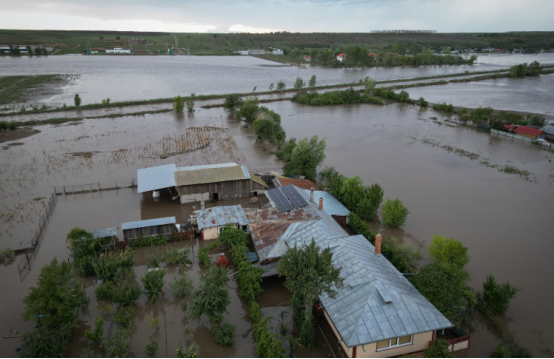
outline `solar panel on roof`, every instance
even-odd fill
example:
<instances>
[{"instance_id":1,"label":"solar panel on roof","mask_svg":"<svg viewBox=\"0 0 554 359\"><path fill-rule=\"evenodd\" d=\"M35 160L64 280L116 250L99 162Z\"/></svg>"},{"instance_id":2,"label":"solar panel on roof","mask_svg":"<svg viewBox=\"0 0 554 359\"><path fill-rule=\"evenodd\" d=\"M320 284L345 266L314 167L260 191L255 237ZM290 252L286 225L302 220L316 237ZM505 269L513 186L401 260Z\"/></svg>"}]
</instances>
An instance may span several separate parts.
<instances>
[{"instance_id":1,"label":"solar panel on roof","mask_svg":"<svg viewBox=\"0 0 554 359\"><path fill-rule=\"evenodd\" d=\"M293 208L289 201L288 200L280 190L279 188L278 188L267 191L266 193L273 201L281 213L286 212L293 209Z\"/></svg>"},{"instance_id":2,"label":"solar panel on roof","mask_svg":"<svg viewBox=\"0 0 554 359\"><path fill-rule=\"evenodd\" d=\"M293 205L297 208L301 208L309 204L306 201L293 187L289 186L283 186L285 187L280 187L283 192L288 198Z\"/></svg>"}]
</instances>

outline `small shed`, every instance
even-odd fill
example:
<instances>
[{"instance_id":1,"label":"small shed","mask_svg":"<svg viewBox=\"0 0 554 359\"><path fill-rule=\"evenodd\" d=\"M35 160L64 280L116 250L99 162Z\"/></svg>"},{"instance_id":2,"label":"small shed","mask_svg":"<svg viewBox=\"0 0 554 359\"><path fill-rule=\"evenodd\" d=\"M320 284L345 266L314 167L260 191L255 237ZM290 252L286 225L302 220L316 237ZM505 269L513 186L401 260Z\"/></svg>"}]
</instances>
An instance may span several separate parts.
<instances>
[{"instance_id":1,"label":"small shed","mask_svg":"<svg viewBox=\"0 0 554 359\"><path fill-rule=\"evenodd\" d=\"M525 126L518 126L514 131L515 134L526 137L534 139L544 138L545 137L545 133L543 130L539 129L532 128Z\"/></svg>"},{"instance_id":2,"label":"small shed","mask_svg":"<svg viewBox=\"0 0 554 359\"><path fill-rule=\"evenodd\" d=\"M122 228L124 240L131 242L137 239L163 235L166 241L170 241L172 234L178 232L178 230L175 217L167 217L161 218L123 223Z\"/></svg>"},{"instance_id":3,"label":"small shed","mask_svg":"<svg viewBox=\"0 0 554 359\"><path fill-rule=\"evenodd\" d=\"M117 233L118 227L111 227L113 228L97 229L89 231L92 235L92 239L101 239L102 250L114 250L117 240Z\"/></svg>"},{"instance_id":4,"label":"small shed","mask_svg":"<svg viewBox=\"0 0 554 359\"><path fill-rule=\"evenodd\" d=\"M236 205L234 206L224 206L214 207L203 210L198 210L196 216L197 216L198 228L202 233L202 239L209 240L217 238L221 232L228 225L236 225L237 228L247 232L248 230L248 221L244 211L240 205Z\"/></svg>"}]
</instances>

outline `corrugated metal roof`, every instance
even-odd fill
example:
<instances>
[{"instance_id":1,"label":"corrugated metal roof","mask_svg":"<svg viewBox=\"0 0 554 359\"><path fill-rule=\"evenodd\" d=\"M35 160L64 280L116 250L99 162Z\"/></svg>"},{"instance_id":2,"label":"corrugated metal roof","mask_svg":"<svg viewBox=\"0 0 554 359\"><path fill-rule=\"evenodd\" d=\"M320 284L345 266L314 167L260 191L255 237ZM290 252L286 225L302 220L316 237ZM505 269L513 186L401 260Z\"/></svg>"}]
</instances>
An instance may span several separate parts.
<instances>
[{"instance_id":1,"label":"corrugated metal roof","mask_svg":"<svg viewBox=\"0 0 554 359\"><path fill-rule=\"evenodd\" d=\"M543 131L549 134L554 134L554 124L549 124L542 127L542 129Z\"/></svg>"},{"instance_id":2,"label":"corrugated metal roof","mask_svg":"<svg viewBox=\"0 0 554 359\"><path fill-rule=\"evenodd\" d=\"M177 167L177 171L195 170L202 169L218 168L227 167L231 167L238 166L238 164L236 163L223 163L221 164L217 164L201 165L191 166L181 167Z\"/></svg>"},{"instance_id":3,"label":"corrugated metal roof","mask_svg":"<svg viewBox=\"0 0 554 359\"><path fill-rule=\"evenodd\" d=\"M211 183L235 180L240 180L247 179L241 166L233 166L231 167L221 167L192 170L178 171L174 173L176 186L180 186Z\"/></svg>"},{"instance_id":4,"label":"corrugated metal roof","mask_svg":"<svg viewBox=\"0 0 554 359\"><path fill-rule=\"evenodd\" d=\"M347 347L352 347L397 337L416 334L451 327L452 323L439 312L384 256L375 254L373 245L363 236L359 235L336 239L337 245L332 248L334 266L341 266L341 275L344 279L344 287L340 289L334 299L323 294L320 298L325 308Z\"/></svg>"},{"instance_id":5,"label":"corrugated metal roof","mask_svg":"<svg viewBox=\"0 0 554 359\"><path fill-rule=\"evenodd\" d=\"M269 188L269 187L261 178L257 176L252 173L249 173L250 177L251 180L267 188Z\"/></svg>"},{"instance_id":6,"label":"corrugated metal roof","mask_svg":"<svg viewBox=\"0 0 554 359\"><path fill-rule=\"evenodd\" d=\"M97 229L89 231L92 235L93 239L109 237L113 236L117 236L117 233L118 227L113 227L111 228L101 229Z\"/></svg>"},{"instance_id":7,"label":"corrugated metal roof","mask_svg":"<svg viewBox=\"0 0 554 359\"><path fill-rule=\"evenodd\" d=\"M141 193L175 186L175 179L173 174L176 170L176 164L168 164L166 165L140 169L137 170L137 192Z\"/></svg>"},{"instance_id":8,"label":"corrugated metal roof","mask_svg":"<svg viewBox=\"0 0 554 359\"><path fill-rule=\"evenodd\" d=\"M314 191L314 201L317 206L319 206L319 199L323 197L323 209L326 213L330 215L341 216L348 216L350 212L345 206L332 195L330 193L323 191ZM302 192L306 200L309 201L310 197L310 190L300 189L299 188L299 192Z\"/></svg>"},{"instance_id":9,"label":"corrugated metal roof","mask_svg":"<svg viewBox=\"0 0 554 359\"><path fill-rule=\"evenodd\" d=\"M221 206L209 208L202 210L198 210L196 214L198 223L198 229L202 230L206 228L226 226L228 224L248 225L248 221L244 211L240 205L236 205L234 206Z\"/></svg>"},{"instance_id":10,"label":"corrugated metal roof","mask_svg":"<svg viewBox=\"0 0 554 359\"><path fill-rule=\"evenodd\" d=\"M122 230L132 229L139 228L162 225L171 224L175 224L176 222L176 218L174 217L164 217L166 218L161 218L138 221L122 223L121 228L122 226Z\"/></svg>"}]
</instances>

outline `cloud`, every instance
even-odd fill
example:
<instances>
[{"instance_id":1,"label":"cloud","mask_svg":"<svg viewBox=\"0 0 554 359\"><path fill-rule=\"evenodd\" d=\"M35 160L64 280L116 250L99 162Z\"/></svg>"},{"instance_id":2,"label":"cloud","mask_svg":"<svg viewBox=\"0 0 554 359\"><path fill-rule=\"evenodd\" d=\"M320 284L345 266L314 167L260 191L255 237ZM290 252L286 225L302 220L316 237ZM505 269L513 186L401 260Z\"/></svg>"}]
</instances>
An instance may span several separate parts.
<instances>
[{"instance_id":1,"label":"cloud","mask_svg":"<svg viewBox=\"0 0 554 359\"><path fill-rule=\"evenodd\" d=\"M433 29L443 32L468 32L522 30L551 30L551 15L554 11L554 1L534 0L335 0L239 0L235 1L219 0L157 0L2 0L0 11L3 28L82 29L115 29L120 30L188 32L222 32L231 31L254 32L282 31L301 32L364 32L376 29Z\"/></svg>"}]
</instances>

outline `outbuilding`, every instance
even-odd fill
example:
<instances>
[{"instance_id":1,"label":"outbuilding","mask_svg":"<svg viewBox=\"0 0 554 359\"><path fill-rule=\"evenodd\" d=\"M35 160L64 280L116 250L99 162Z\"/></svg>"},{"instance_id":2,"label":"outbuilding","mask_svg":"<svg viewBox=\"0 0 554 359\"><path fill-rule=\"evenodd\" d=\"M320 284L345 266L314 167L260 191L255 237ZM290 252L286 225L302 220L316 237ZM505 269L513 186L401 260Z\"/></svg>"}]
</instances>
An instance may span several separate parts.
<instances>
[{"instance_id":1,"label":"outbuilding","mask_svg":"<svg viewBox=\"0 0 554 359\"><path fill-rule=\"evenodd\" d=\"M123 223L121 227L123 232L123 239L129 243L131 243L136 240L152 237L163 236L166 241L171 241L172 234L179 232L179 229L175 217L164 217L166 218L161 218L145 220Z\"/></svg>"},{"instance_id":2,"label":"outbuilding","mask_svg":"<svg viewBox=\"0 0 554 359\"><path fill-rule=\"evenodd\" d=\"M543 130L539 129L532 128L525 126L518 126L514 131L514 133L521 136L530 138L535 139L545 138L545 133Z\"/></svg>"},{"instance_id":3,"label":"outbuilding","mask_svg":"<svg viewBox=\"0 0 554 359\"><path fill-rule=\"evenodd\" d=\"M234 206L221 206L209 208L203 210L199 210L196 212L198 227L202 234L202 239L207 240L218 238L221 231L225 230L227 225L232 225L248 233L248 221L245 213L243 209L239 204Z\"/></svg>"}]
</instances>

